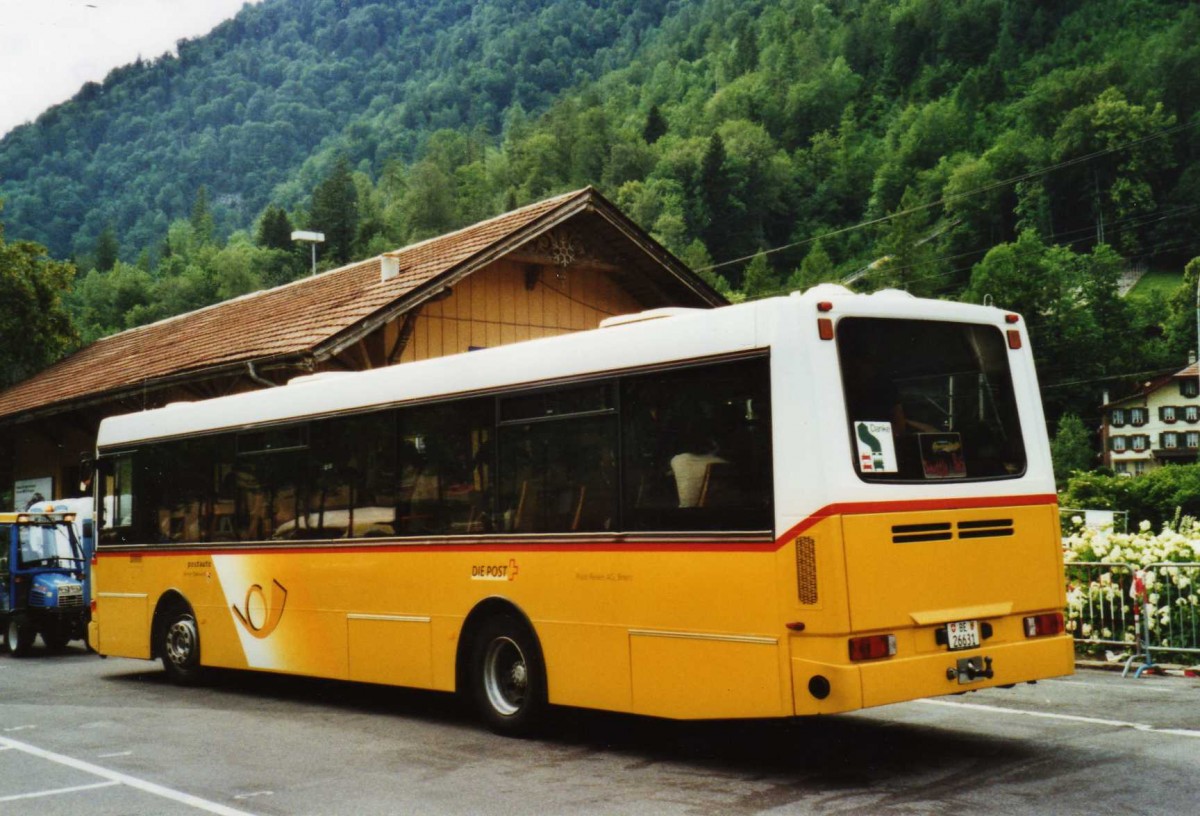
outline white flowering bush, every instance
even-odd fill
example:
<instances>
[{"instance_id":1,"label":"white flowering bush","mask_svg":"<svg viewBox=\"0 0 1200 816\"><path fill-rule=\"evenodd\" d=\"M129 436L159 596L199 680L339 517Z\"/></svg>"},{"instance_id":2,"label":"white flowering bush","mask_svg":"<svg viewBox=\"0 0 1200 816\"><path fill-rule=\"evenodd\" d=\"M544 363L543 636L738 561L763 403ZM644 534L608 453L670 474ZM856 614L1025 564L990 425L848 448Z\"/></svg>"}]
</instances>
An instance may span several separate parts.
<instances>
[{"instance_id":1,"label":"white flowering bush","mask_svg":"<svg viewBox=\"0 0 1200 816\"><path fill-rule=\"evenodd\" d=\"M1170 649L1200 649L1200 526L1191 518L1178 519L1155 532L1149 522L1142 522L1135 533L1118 533L1109 528L1085 528L1077 516L1066 525L1064 547L1067 578L1067 626L1087 651L1101 651L1113 645L1133 650L1147 629L1152 646ZM1185 662L1196 662L1194 655Z\"/></svg>"}]
</instances>

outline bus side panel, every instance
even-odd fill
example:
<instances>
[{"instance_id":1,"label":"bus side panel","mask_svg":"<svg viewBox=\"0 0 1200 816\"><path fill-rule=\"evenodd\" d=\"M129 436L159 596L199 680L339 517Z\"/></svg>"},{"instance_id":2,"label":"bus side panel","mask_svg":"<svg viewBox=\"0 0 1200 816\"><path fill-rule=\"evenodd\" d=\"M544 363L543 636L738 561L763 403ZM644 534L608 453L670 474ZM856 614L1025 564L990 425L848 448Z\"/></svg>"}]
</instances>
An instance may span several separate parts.
<instances>
[{"instance_id":1,"label":"bus side panel","mask_svg":"<svg viewBox=\"0 0 1200 816\"><path fill-rule=\"evenodd\" d=\"M625 711L632 710L630 651L628 628L621 626L544 621L535 624L548 669L549 697L553 704Z\"/></svg>"},{"instance_id":2,"label":"bus side panel","mask_svg":"<svg viewBox=\"0 0 1200 816\"><path fill-rule=\"evenodd\" d=\"M100 592L97 598L96 623L94 634L96 641L93 645L99 653L104 655L146 659L150 658L150 610L146 594L137 593Z\"/></svg>"},{"instance_id":3,"label":"bus side panel","mask_svg":"<svg viewBox=\"0 0 1200 816\"><path fill-rule=\"evenodd\" d=\"M779 644L773 639L745 642L633 631L629 634L633 668L633 709L640 714L676 718L696 717L725 718L780 716Z\"/></svg>"},{"instance_id":4,"label":"bus side panel","mask_svg":"<svg viewBox=\"0 0 1200 816\"><path fill-rule=\"evenodd\" d=\"M432 643L433 631L430 619L374 617L366 615L351 615L347 618L349 675L350 680L428 688L432 687Z\"/></svg>"}]
</instances>

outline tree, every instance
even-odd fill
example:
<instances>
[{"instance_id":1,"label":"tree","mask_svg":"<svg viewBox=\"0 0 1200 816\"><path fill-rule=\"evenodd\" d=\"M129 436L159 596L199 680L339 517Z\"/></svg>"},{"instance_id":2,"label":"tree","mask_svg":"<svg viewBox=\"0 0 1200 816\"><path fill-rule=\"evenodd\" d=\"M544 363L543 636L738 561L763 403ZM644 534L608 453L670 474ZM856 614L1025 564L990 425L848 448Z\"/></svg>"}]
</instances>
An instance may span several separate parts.
<instances>
[{"instance_id":1,"label":"tree","mask_svg":"<svg viewBox=\"0 0 1200 816\"><path fill-rule=\"evenodd\" d=\"M346 263L351 260L354 241L357 236L358 219L357 192L346 158L339 158L323 181L312 192L312 204L309 215L309 229L325 233L325 256L337 263Z\"/></svg>"},{"instance_id":2,"label":"tree","mask_svg":"<svg viewBox=\"0 0 1200 816\"><path fill-rule=\"evenodd\" d=\"M28 377L53 362L78 343L78 334L62 302L76 273L72 264L52 260L43 246L29 241L5 242L3 227L0 223L0 320L0 387L7 387Z\"/></svg>"},{"instance_id":3,"label":"tree","mask_svg":"<svg viewBox=\"0 0 1200 816\"><path fill-rule=\"evenodd\" d=\"M760 251L753 256L744 272L742 290L747 299L754 299L779 294L781 286L781 280L772 268L764 252Z\"/></svg>"},{"instance_id":4,"label":"tree","mask_svg":"<svg viewBox=\"0 0 1200 816\"><path fill-rule=\"evenodd\" d=\"M647 115L646 121L643 127L642 134L644 141L648 144L653 144L668 132L668 126L660 111L658 105L652 105Z\"/></svg>"},{"instance_id":5,"label":"tree","mask_svg":"<svg viewBox=\"0 0 1200 816\"><path fill-rule=\"evenodd\" d=\"M1056 482L1060 488L1065 487L1069 478L1077 472L1090 470L1094 466L1095 454L1092 448L1087 430L1079 416L1073 413L1064 413L1059 419L1057 431L1052 443L1052 460Z\"/></svg>"},{"instance_id":6,"label":"tree","mask_svg":"<svg viewBox=\"0 0 1200 816\"><path fill-rule=\"evenodd\" d=\"M803 291L819 283L834 282L837 278L837 271L819 238L814 243L798 269L788 278L787 285L789 289Z\"/></svg>"},{"instance_id":7,"label":"tree","mask_svg":"<svg viewBox=\"0 0 1200 816\"><path fill-rule=\"evenodd\" d=\"M94 251L94 265L96 269L107 272L112 269L118 259L119 247L113 226L109 224L101 232L97 239Z\"/></svg>"},{"instance_id":8,"label":"tree","mask_svg":"<svg viewBox=\"0 0 1200 816\"><path fill-rule=\"evenodd\" d=\"M210 243L214 237L214 221L208 200L207 188L202 184L198 189L192 207L189 221L196 241L200 244Z\"/></svg>"},{"instance_id":9,"label":"tree","mask_svg":"<svg viewBox=\"0 0 1200 816\"><path fill-rule=\"evenodd\" d=\"M291 238L292 224L285 210L272 204L267 207L260 219L256 236L256 243L260 246L265 248L290 251L294 248Z\"/></svg>"},{"instance_id":10,"label":"tree","mask_svg":"<svg viewBox=\"0 0 1200 816\"><path fill-rule=\"evenodd\" d=\"M943 287L945 263L940 259L934 241L937 231L929 222L929 209L921 207L912 187L906 189L900 203L899 211L892 217L878 246L883 257L878 266L878 272L872 276L872 282L878 286L904 289L916 295L927 295L937 292Z\"/></svg>"}]
</instances>

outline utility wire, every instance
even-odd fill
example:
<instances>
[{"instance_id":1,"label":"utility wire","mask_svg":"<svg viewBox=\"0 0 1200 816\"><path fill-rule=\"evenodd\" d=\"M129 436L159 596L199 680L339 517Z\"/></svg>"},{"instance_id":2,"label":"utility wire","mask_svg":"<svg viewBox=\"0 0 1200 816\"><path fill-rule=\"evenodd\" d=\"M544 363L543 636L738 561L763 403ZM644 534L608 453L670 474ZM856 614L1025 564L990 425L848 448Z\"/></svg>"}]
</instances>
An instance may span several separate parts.
<instances>
[{"instance_id":1,"label":"utility wire","mask_svg":"<svg viewBox=\"0 0 1200 816\"><path fill-rule=\"evenodd\" d=\"M698 268L697 271L709 271L751 260L758 254L769 255L886 222L899 217L923 211L955 201L1018 183L1107 155L1134 147L1147 142L1167 137L1191 128L1200 127L1200 121L1180 124L1123 144L1090 153L973 189L944 197L940 199L846 227L824 233L820 235L780 246L761 250L753 254Z\"/></svg>"}]
</instances>

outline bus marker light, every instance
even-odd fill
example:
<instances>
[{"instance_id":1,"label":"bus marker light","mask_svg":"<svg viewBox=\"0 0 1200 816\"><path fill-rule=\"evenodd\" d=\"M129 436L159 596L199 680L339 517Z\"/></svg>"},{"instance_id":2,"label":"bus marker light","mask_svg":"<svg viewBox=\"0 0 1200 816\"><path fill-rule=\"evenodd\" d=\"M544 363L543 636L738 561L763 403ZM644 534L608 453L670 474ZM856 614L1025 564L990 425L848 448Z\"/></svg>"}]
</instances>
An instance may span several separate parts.
<instances>
[{"instance_id":1,"label":"bus marker light","mask_svg":"<svg viewBox=\"0 0 1200 816\"><path fill-rule=\"evenodd\" d=\"M1017 350L1023 347L1019 330L1011 329L1013 330L1006 330L1007 338L1010 349Z\"/></svg>"},{"instance_id":2,"label":"bus marker light","mask_svg":"<svg viewBox=\"0 0 1200 816\"><path fill-rule=\"evenodd\" d=\"M833 308L833 303L829 301L822 301L817 304L817 309L821 312L830 312Z\"/></svg>"},{"instance_id":3,"label":"bus marker light","mask_svg":"<svg viewBox=\"0 0 1200 816\"><path fill-rule=\"evenodd\" d=\"M95 598L90 601L90 609L94 616L96 612L97 608L97 602Z\"/></svg>"},{"instance_id":4,"label":"bus marker light","mask_svg":"<svg viewBox=\"0 0 1200 816\"><path fill-rule=\"evenodd\" d=\"M1064 620L1062 612L1054 612L1024 618L1024 626L1026 637L1031 638L1061 634L1064 630Z\"/></svg>"},{"instance_id":5,"label":"bus marker light","mask_svg":"<svg viewBox=\"0 0 1200 816\"><path fill-rule=\"evenodd\" d=\"M850 638L849 643L849 656L852 661L871 660L896 655L896 639L894 634L887 634Z\"/></svg>"},{"instance_id":6,"label":"bus marker light","mask_svg":"<svg viewBox=\"0 0 1200 816\"><path fill-rule=\"evenodd\" d=\"M832 321L828 318L818 318L818 324L819 336L821 340L832 340L834 337L834 330Z\"/></svg>"},{"instance_id":7,"label":"bus marker light","mask_svg":"<svg viewBox=\"0 0 1200 816\"><path fill-rule=\"evenodd\" d=\"M786 624L786 628L794 632L801 632L805 630L805 624L802 622L791 622Z\"/></svg>"},{"instance_id":8,"label":"bus marker light","mask_svg":"<svg viewBox=\"0 0 1200 816\"><path fill-rule=\"evenodd\" d=\"M1010 324L1014 324L1020 321L1019 315L1010 313L1005 315L1005 322Z\"/></svg>"}]
</instances>

